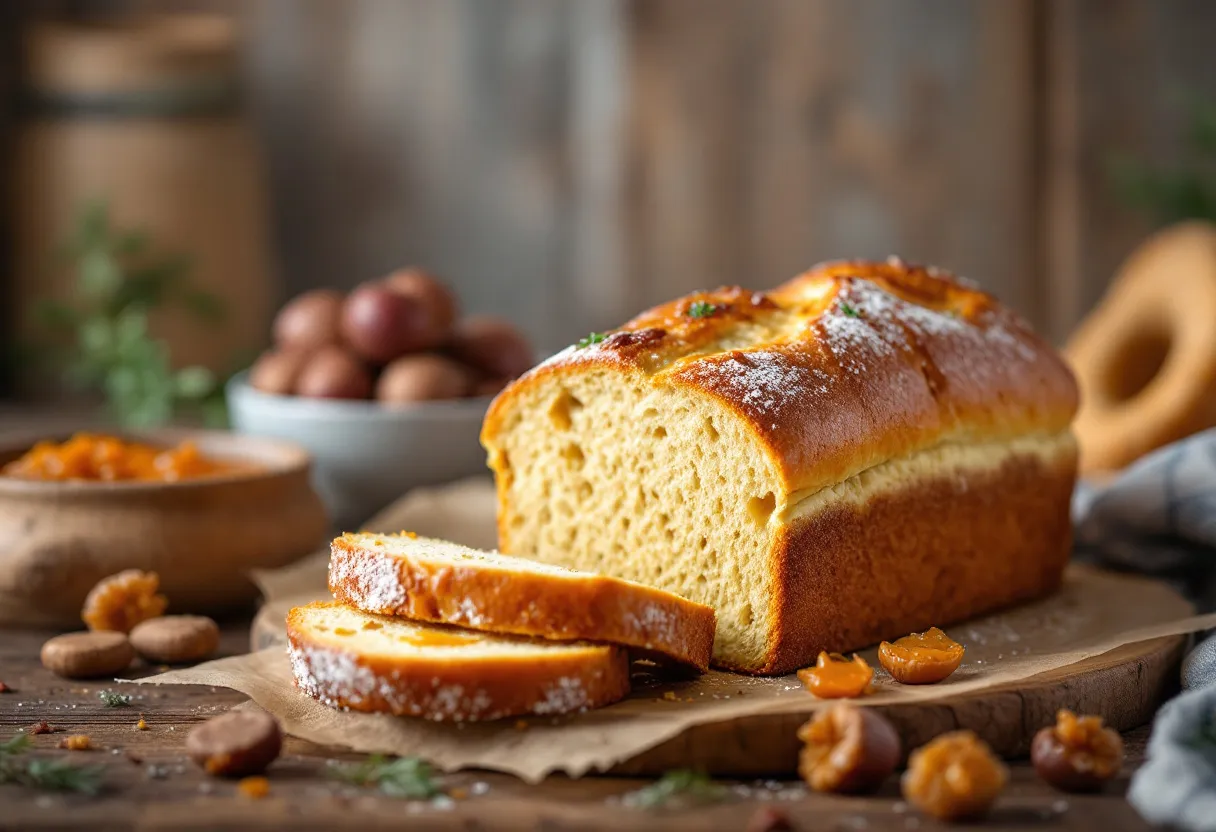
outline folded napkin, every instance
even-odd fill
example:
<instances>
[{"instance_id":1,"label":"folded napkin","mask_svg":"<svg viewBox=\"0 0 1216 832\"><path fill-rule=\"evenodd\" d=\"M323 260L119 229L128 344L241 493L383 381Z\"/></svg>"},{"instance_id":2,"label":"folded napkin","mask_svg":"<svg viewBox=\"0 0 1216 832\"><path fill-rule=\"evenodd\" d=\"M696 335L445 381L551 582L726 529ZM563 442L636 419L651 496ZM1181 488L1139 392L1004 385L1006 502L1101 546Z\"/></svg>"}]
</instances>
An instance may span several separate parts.
<instances>
[{"instance_id":1,"label":"folded napkin","mask_svg":"<svg viewBox=\"0 0 1216 832\"><path fill-rule=\"evenodd\" d=\"M1112 568L1138 571L1160 577L1174 584L1205 613L1216 608L1216 430L1210 430L1166 447L1138 461L1109 482L1081 484L1075 496L1073 508L1078 559L1090 560ZM1184 692L1162 708L1154 722L1146 764L1134 775L1127 798L1148 821L1195 832L1216 832L1216 635L1210 635L1184 659L1182 679Z\"/></svg>"}]
</instances>

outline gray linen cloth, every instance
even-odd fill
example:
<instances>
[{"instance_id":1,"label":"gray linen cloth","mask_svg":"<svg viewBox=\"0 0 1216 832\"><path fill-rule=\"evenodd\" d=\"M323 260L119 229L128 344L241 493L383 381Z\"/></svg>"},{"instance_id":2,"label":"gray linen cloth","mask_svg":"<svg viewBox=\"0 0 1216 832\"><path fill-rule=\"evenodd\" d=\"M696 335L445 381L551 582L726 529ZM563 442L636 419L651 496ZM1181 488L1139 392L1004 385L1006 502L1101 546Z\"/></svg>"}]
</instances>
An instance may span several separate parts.
<instances>
[{"instance_id":1,"label":"gray linen cloth","mask_svg":"<svg viewBox=\"0 0 1216 832\"><path fill-rule=\"evenodd\" d=\"M1141 459L1108 483L1079 485L1073 504L1078 559L1158 576L1174 584L1205 613L1216 608L1216 430L1212 429L1169 446ZM1196 832L1216 832L1216 635L1210 635L1188 654L1183 664L1183 692L1163 707L1155 718L1145 765L1134 775L1127 798L1146 820Z\"/></svg>"}]
</instances>

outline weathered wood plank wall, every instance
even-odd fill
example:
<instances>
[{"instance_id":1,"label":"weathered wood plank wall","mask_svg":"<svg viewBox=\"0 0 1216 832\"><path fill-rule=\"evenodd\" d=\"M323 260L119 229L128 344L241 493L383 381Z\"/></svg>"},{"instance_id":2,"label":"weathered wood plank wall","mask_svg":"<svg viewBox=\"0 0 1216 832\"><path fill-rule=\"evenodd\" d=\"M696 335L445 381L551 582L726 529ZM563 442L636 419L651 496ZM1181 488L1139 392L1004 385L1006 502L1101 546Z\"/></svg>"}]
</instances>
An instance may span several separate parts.
<instances>
[{"instance_id":1,"label":"weathered wood plank wall","mask_svg":"<svg viewBox=\"0 0 1216 832\"><path fill-rule=\"evenodd\" d=\"M1037 319L1043 291L1036 267L1034 189L1032 3L977 4L964 0L838 2L683 0L460 0L456 2L261 0L252 11L251 77L271 154L286 274L295 287L358 281L406 261L424 262L454 281L475 307L510 313L548 346L613 323L645 306L686 290L725 283L772 286L820 258L894 253L949 265L981 280Z\"/></svg>"},{"instance_id":2,"label":"weathered wood plank wall","mask_svg":"<svg viewBox=\"0 0 1216 832\"><path fill-rule=\"evenodd\" d=\"M1098 300L1112 271L1151 227L1144 217L1121 202L1111 184L1110 162L1120 155L1167 167L1178 163L1188 131L1188 103L1196 98L1216 103L1216 4L1206 0L1053 0L1045 4L1047 19L1045 42L1047 107L1044 223L1045 259L1049 278L1044 325L1061 335Z\"/></svg>"},{"instance_id":3,"label":"weathered wood plank wall","mask_svg":"<svg viewBox=\"0 0 1216 832\"><path fill-rule=\"evenodd\" d=\"M249 24L247 81L271 168L278 250L289 289L357 283L407 261L426 264L454 283L474 311L496 311L520 321L545 348L615 323L646 305L694 288L732 282L769 287L820 258L897 253L955 268L993 289L1060 341L1100 294L1111 271L1148 226L1112 195L1103 161L1116 151L1163 163L1178 153L1184 94L1216 96L1216 64L1210 44L1216 5L1205 0L751 0L257 0L239 5Z\"/></svg>"}]
</instances>

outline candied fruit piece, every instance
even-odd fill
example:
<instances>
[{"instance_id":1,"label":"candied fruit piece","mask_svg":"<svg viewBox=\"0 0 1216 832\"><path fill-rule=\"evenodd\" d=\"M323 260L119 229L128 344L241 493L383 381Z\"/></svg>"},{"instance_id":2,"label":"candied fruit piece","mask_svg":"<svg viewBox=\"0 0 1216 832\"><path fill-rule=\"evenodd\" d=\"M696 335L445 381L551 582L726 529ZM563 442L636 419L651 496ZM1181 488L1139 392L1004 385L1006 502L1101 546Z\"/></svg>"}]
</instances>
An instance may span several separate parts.
<instances>
[{"instance_id":1,"label":"candied fruit piece","mask_svg":"<svg viewBox=\"0 0 1216 832\"><path fill-rule=\"evenodd\" d=\"M914 633L897 640L893 643L884 641L880 645L878 653L880 664L896 681L905 684L932 684L943 680L953 673L961 663L965 648L936 626L923 633Z\"/></svg>"},{"instance_id":2,"label":"candied fruit piece","mask_svg":"<svg viewBox=\"0 0 1216 832\"><path fill-rule=\"evenodd\" d=\"M270 786L268 779L263 776L250 776L242 779L238 782L237 787L241 794L250 799L260 799L265 797L269 794Z\"/></svg>"},{"instance_id":3,"label":"candied fruit piece","mask_svg":"<svg viewBox=\"0 0 1216 832\"><path fill-rule=\"evenodd\" d=\"M854 654L851 660L840 654L821 652L818 657L816 666L799 670L797 675L810 692L820 698L828 699L839 698L855 698L867 693L873 677L873 670L861 656Z\"/></svg>"},{"instance_id":4,"label":"candied fruit piece","mask_svg":"<svg viewBox=\"0 0 1216 832\"><path fill-rule=\"evenodd\" d=\"M1005 785L1008 775L1007 769L983 741L971 731L961 730L941 735L912 753L901 784L904 797L923 812L939 820L954 821L980 818L991 809Z\"/></svg>"},{"instance_id":5,"label":"candied fruit piece","mask_svg":"<svg viewBox=\"0 0 1216 832\"><path fill-rule=\"evenodd\" d=\"M82 619L89 629L95 631L114 631L126 633L143 621L161 616L167 607L167 598L158 593L159 579L157 573L137 570L127 570L106 578L99 582L88 594L82 612Z\"/></svg>"}]
</instances>

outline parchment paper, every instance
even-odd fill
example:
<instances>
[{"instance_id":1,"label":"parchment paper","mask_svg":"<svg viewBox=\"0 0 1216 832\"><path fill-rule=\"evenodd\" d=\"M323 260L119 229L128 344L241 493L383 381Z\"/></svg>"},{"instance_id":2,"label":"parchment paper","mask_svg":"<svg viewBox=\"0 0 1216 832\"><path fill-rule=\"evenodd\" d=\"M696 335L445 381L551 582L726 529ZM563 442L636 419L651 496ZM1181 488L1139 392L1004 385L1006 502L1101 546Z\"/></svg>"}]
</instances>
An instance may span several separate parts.
<instances>
[{"instance_id":1,"label":"parchment paper","mask_svg":"<svg viewBox=\"0 0 1216 832\"><path fill-rule=\"evenodd\" d=\"M824 704L807 693L796 677L754 678L716 671L685 681L637 679L632 695L620 703L589 713L557 718L530 718L522 731L515 720L465 725L432 723L418 719L337 712L295 691L282 645L144 679L144 683L217 685L240 690L280 720L287 732L314 742L361 751L423 756L445 771L474 767L504 771L534 782L557 770L576 776L623 762L695 725L769 713L809 713ZM857 701L869 705L936 700L1009 684L1095 656L1125 644L1216 626L1216 614L1192 617L1190 605L1162 583L1074 565L1060 594L1043 601L949 628L949 633L967 647L966 661L948 680L935 686L898 686L878 668L875 695ZM489 482L479 480L412 494L368 524L369 528L385 531L405 529L485 547L493 546L493 493ZM257 576L268 598L262 630L271 640L289 605L328 596L325 587L325 553L320 552L295 567ZM879 668L873 649L863 653L874 667Z\"/></svg>"}]
</instances>

